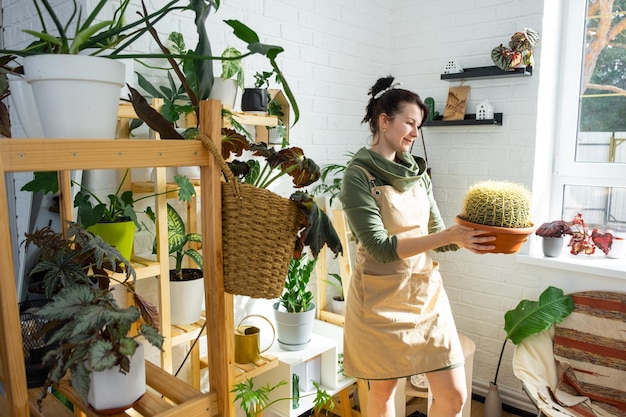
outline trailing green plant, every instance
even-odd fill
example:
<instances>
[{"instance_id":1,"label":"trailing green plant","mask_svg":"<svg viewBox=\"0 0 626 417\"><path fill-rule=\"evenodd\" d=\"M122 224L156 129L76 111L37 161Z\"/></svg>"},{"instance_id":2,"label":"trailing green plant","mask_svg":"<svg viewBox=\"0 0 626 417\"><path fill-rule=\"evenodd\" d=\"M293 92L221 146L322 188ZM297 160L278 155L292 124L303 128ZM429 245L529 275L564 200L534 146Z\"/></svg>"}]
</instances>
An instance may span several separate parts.
<instances>
[{"instance_id":1,"label":"trailing green plant","mask_svg":"<svg viewBox=\"0 0 626 417\"><path fill-rule=\"evenodd\" d=\"M254 81L254 88L261 89L265 88L265 89L269 88L269 84L270 78L274 75L274 71L259 71L254 74L255 83Z\"/></svg>"},{"instance_id":2,"label":"trailing green plant","mask_svg":"<svg viewBox=\"0 0 626 417\"><path fill-rule=\"evenodd\" d=\"M489 180L476 183L471 186L464 197L460 218L466 221L484 225L509 228L525 228L532 227L533 223L531 217L531 193L524 185L506 181L497 181Z\"/></svg>"},{"instance_id":3,"label":"trailing green plant","mask_svg":"<svg viewBox=\"0 0 626 417\"><path fill-rule=\"evenodd\" d=\"M134 206L137 202L163 194L168 192L145 195L139 198L135 198L131 190L122 191L122 187L130 171L127 169L115 193L107 196L108 202L104 202L92 191L80 183L72 180L72 184L80 187L81 192L76 194L74 201L74 207L78 208L78 218L82 226L87 228L99 222L112 222L128 220L134 221L137 228L141 231L141 225L137 217ZM33 180L24 185L20 190L25 191L51 193L56 194L59 190L57 172L35 172ZM179 200L188 202L195 193L195 189L188 177L177 175L175 181L179 187L177 191ZM96 203L91 201L92 196Z\"/></svg>"},{"instance_id":4,"label":"trailing green plant","mask_svg":"<svg viewBox=\"0 0 626 417\"><path fill-rule=\"evenodd\" d=\"M167 208L168 247L168 254L173 257L175 261L176 278L182 281L183 277L182 273L183 269L182 265L185 256L187 256L195 262L199 269L203 269L203 259L201 254L195 249L188 247L188 243L195 242L202 243L201 235L197 233L186 233L185 223L177 211L168 203ZM145 212L151 220L156 223L156 217L154 212L149 206ZM153 246L153 253L156 253L156 240Z\"/></svg>"},{"instance_id":5,"label":"trailing green plant","mask_svg":"<svg viewBox=\"0 0 626 417\"><path fill-rule=\"evenodd\" d=\"M324 282L332 286L338 290L338 301L345 301L343 287L342 279L340 274L334 273L329 273L328 275L334 279L330 280L328 279L324 280Z\"/></svg>"},{"instance_id":6,"label":"trailing green plant","mask_svg":"<svg viewBox=\"0 0 626 417\"><path fill-rule=\"evenodd\" d=\"M341 187L343 176L347 166L344 164L338 164L334 163L323 166L321 170L321 183L316 186L313 190L313 193L318 195L322 194L326 194L330 196L329 200L329 204L332 205L334 199L338 197ZM354 156L354 152L349 152L345 155L350 159Z\"/></svg>"},{"instance_id":7,"label":"trailing green plant","mask_svg":"<svg viewBox=\"0 0 626 417\"><path fill-rule=\"evenodd\" d=\"M137 337L141 336L160 349L164 338L158 333L158 313L156 307L134 292L135 271L130 263L114 248L76 223L70 222L65 236L47 226L26 236L26 245L36 244L41 250L33 272L44 272L46 294L51 297L51 302L31 312L46 319L50 323L43 328L50 349L42 359L43 364L52 366L37 402L44 399L51 385L60 381L70 371L72 385L79 395L86 401L90 385L90 373L118 367L123 374L129 371L131 357L138 346ZM123 284L133 295L135 305L122 309L116 302L110 289L111 280ZM141 318L143 322L137 335L130 336L131 326ZM121 275L124 279L115 278Z\"/></svg>"},{"instance_id":8,"label":"trailing green plant","mask_svg":"<svg viewBox=\"0 0 626 417\"><path fill-rule=\"evenodd\" d=\"M294 313L304 312L308 311L313 299L313 295L308 286L311 275L316 265L317 259L308 260L306 254L299 258L292 257L290 261L288 272L283 293L279 299L279 303L285 308L287 312Z\"/></svg>"},{"instance_id":9,"label":"trailing green plant","mask_svg":"<svg viewBox=\"0 0 626 417\"><path fill-rule=\"evenodd\" d=\"M280 398L270 401L269 394L277 388L288 383L284 380L271 387L269 383L265 386L254 389L254 384L252 379L247 379L246 381L240 382L235 385L231 392L235 393L235 401L240 401L240 406L245 413L247 417L256 417L264 410L271 405L280 401L292 400L295 398L289 397ZM332 410L335 406L332 398L325 390L321 390L318 382L313 380L312 383L316 389L315 393L305 395L299 398L315 395L313 410L317 415L325 408Z\"/></svg>"},{"instance_id":10,"label":"trailing green plant","mask_svg":"<svg viewBox=\"0 0 626 417\"><path fill-rule=\"evenodd\" d=\"M510 310L505 313L505 326L506 336L500 354L493 384L497 384L497 379L500 366L506 344L509 339L516 345L529 336L540 332L549 328L556 323L560 322L572 312L574 308L574 302L571 295L565 295L561 289L550 286L543 291L540 296L538 301L522 300L514 310Z\"/></svg>"}]
</instances>

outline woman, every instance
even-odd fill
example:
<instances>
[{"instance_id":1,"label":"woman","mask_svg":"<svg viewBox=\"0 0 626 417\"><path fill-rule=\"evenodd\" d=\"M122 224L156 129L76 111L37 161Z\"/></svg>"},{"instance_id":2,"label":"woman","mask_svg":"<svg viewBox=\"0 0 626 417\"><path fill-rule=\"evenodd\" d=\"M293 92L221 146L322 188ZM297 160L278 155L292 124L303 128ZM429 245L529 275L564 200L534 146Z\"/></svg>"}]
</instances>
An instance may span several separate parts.
<instances>
[{"instance_id":1,"label":"woman","mask_svg":"<svg viewBox=\"0 0 626 417\"><path fill-rule=\"evenodd\" d=\"M394 416L394 395L399 378L426 373L433 400L428 417L459 416L467 396L463 363L464 358L449 304L436 263L429 256L429 250L444 251L465 248L476 253L493 248L488 242L496 238L480 236L480 231L458 225L445 228L433 196L425 161L410 154L412 144L418 137L419 129L428 114L428 109L417 94L399 87L391 76L378 80L369 92L370 98L363 121L368 123L373 136L371 148L361 148L348 164L343 180L340 198L351 229L358 243L356 260L348 296L344 333L344 367L346 375L369 380L368 417Z\"/></svg>"}]
</instances>

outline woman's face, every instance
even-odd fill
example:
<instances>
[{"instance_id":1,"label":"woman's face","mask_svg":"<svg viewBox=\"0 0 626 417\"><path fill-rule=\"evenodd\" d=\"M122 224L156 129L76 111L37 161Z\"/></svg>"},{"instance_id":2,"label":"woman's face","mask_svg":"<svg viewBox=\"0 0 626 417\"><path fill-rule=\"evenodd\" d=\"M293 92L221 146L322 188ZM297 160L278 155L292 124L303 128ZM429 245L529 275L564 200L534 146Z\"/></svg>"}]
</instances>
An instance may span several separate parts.
<instances>
[{"instance_id":1,"label":"woman's face","mask_svg":"<svg viewBox=\"0 0 626 417\"><path fill-rule=\"evenodd\" d=\"M413 143L418 137L418 127L422 124L423 114L422 110L415 103L406 103L400 107L400 112L395 115L392 120L386 115L382 115L380 138L381 144L386 147L391 151L400 152L409 152Z\"/></svg>"}]
</instances>

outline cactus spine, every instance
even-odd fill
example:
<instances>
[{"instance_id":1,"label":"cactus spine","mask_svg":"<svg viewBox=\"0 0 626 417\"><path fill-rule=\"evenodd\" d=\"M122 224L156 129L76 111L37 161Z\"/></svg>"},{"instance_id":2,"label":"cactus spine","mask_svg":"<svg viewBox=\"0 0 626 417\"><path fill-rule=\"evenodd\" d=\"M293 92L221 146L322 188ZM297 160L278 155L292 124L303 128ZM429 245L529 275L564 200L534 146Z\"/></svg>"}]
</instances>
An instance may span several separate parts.
<instances>
[{"instance_id":1,"label":"cactus spine","mask_svg":"<svg viewBox=\"0 0 626 417\"><path fill-rule=\"evenodd\" d=\"M524 185L505 181L482 181L471 186L465 196L461 213L459 217L466 221L484 225L511 228L527 228L533 225L530 214L530 204L531 196L529 191Z\"/></svg>"}]
</instances>

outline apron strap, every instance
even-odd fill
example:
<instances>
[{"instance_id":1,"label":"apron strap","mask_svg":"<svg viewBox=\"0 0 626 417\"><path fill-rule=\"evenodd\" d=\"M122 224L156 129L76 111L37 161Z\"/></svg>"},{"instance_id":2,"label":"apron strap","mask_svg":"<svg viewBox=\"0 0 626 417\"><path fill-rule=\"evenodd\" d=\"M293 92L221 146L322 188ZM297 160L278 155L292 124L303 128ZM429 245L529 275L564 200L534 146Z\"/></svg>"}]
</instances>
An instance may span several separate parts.
<instances>
[{"instance_id":1,"label":"apron strap","mask_svg":"<svg viewBox=\"0 0 626 417\"><path fill-rule=\"evenodd\" d=\"M371 189L373 189L376 195L380 194L380 192L377 188L375 181L376 180L374 176L365 168L359 165L354 164L354 166L362 170L366 175L370 183Z\"/></svg>"}]
</instances>

